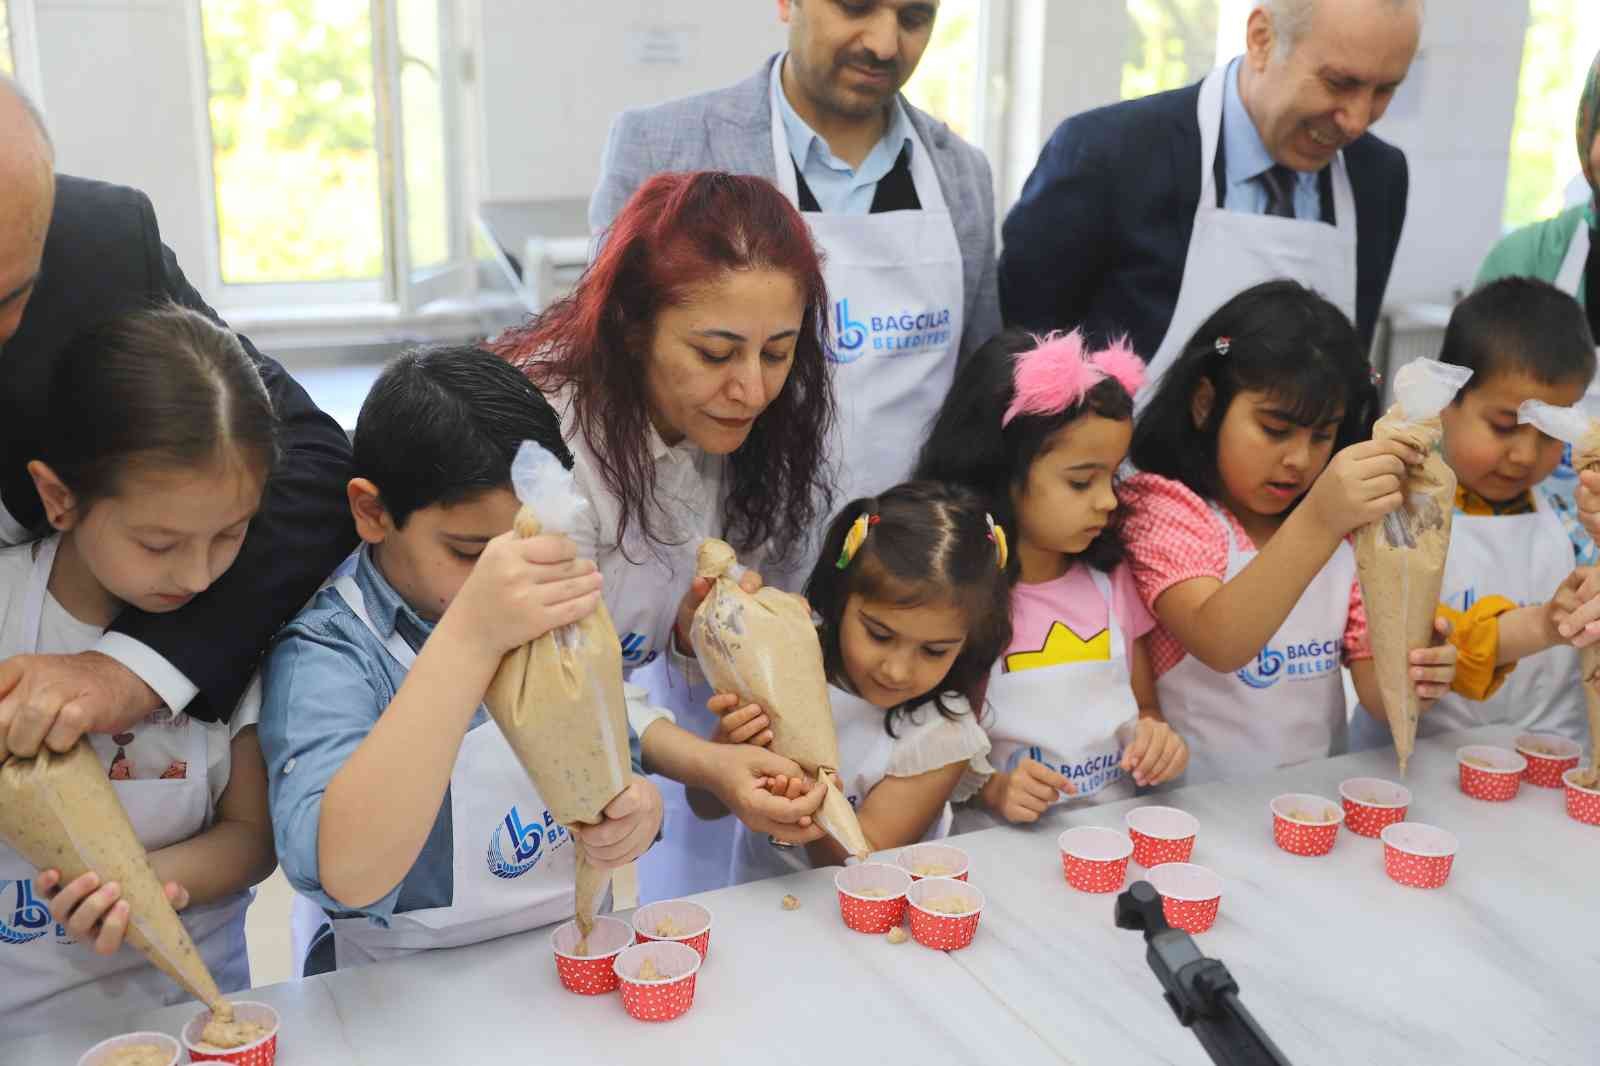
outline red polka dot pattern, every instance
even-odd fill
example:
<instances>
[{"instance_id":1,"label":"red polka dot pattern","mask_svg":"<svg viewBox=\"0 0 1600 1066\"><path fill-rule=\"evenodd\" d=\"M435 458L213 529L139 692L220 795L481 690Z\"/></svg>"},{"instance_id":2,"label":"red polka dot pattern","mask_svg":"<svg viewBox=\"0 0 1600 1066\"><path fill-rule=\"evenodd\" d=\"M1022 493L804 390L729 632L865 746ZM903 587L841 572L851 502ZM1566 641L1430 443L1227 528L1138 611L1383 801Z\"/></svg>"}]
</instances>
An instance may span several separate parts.
<instances>
[{"instance_id":1,"label":"red polka dot pattern","mask_svg":"<svg viewBox=\"0 0 1600 1066\"><path fill-rule=\"evenodd\" d=\"M1063 852L1061 856L1063 870L1067 883L1076 890L1089 893L1106 893L1120 891L1125 881L1129 858L1125 857L1115 860L1094 860L1077 857Z\"/></svg>"},{"instance_id":2,"label":"red polka dot pattern","mask_svg":"<svg viewBox=\"0 0 1600 1066\"><path fill-rule=\"evenodd\" d=\"M911 932L918 943L935 950L950 951L962 949L972 942L979 924L981 908L967 915L949 915L930 912L915 906L908 906Z\"/></svg>"},{"instance_id":3,"label":"red polka dot pattern","mask_svg":"<svg viewBox=\"0 0 1600 1066\"><path fill-rule=\"evenodd\" d=\"M1216 920L1220 906L1220 896L1204 900L1180 900L1163 896L1163 911L1168 924L1191 934L1203 933L1209 930Z\"/></svg>"},{"instance_id":4,"label":"red polka dot pattern","mask_svg":"<svg viewBox=\"0 0 1600 1066\"><path fill-rule=\"evenodd\" d=\"M619 984L612 964L620 951L593 958L578 959L556 955L555 962L561 984L570 991L584 995L600 995L615 991Z\"/></svg>"},{"instance_id":5,"label":"red polka dot pattern","mask_svg":"<svg viewBox=\"0 0 1600 1066\"><path fill-rule=\"evenodd\" d=\"M1134 846L1132 857L1134 862L1148 869L1162 864L1188 862L1192 854L1196 838L1192 835L1177 839L1165 839L1148 836L1130 827L1129 834Z\"/></svg>"},{"instance_id":6,"label":"red polka dot pattern","mask_svg":"<svg viewBox=\"0 0 1600 1066\"><path fill-rule=\"evenodd\" d=\"M1576 767L1563 774L1563 781L1565 788L1565 802L1567 813L1575 820L1589 825L1600 826L1600 790L1580 788L1572 782L1581 771Z\"/></svg>"},{"instance_id":7,"label":"red polka dot pattern","mask_svg":"<svg viewBox=\"0 0 1600 1066\"><path fill-rule=\"evenodd\" d=\"M1527 782L1538 787L1555 789L1563 787L1563 776L1568 770L1578 767L1581 751L1576 743L1559 736L1526 735L1517 739L1515 750L1527 760L1527 766L1522 775ZM1546 754L1536 749L1553 750L1559 754Z\"/></svg>"},{"instance_id":8,"label":"red polka dot pattern","mask_svg":"<svg viewBox=\"0 0 1600 1066\"><path fill-rule=\"evenodd\" d=\"M1520 773L1490 771L1463 763L1459 763L1459 782L1461 791L1474 799L1493 802L1511 801L1518 793L1522 777Z\"/></svg>"},{"instance_id":9,"label":"red polka dot pattern","mask_svg":"<svg viewBox=\"0 0 1600 1066\"><path fill-rule=\"evenodd\" d=\"M906 907L906 899L904 894L888 898L868 898L855 896L840 890L838 896L841 915L846 926L855 931L870 934L882 934L901 924Z\"/></svg>"},{"instance_id":10,"label":"red polka dot pattern","mask_svg":"<svg viewBox=\"0 0 1600 1066\"><path fill-rule=\"evenodd\" d=\"M1453 866L1454 852L1447 854L1420 855L1399 848L1389 839L1384 839L1385 870L1388 876L1398 883L1409 887L1427 889L1439 888L1445 884Z\"/></svg>"},{"instance_id":11,"label":"red polka dot pattern","mask_svg":"<svg viewBox=\"0 0 1600 1066\"><path fill-rule=\"evenodd\" d=\"M1339 821L1313 825L1293 821L1275 813L1273 817L1274 839L1279 848L1292 854L1305 857L1321 856L1329 853L1335 845L1339 830Z\"/></svg>"},{"instance_id":12,"label":"red polka dot pattern","mask_svg":"<svg viewBox=\"0 0 1600 1066\"><path fill-rule=\"evenodd\" d=\"M633 947L623 952L614 963L624 1007L628 1014L638 1020L652 1022L669 1021L684 1015L693 1004L697 976L703 960L696 954L690 953L684 944L668 941L661 941ZM660 971L671 976L659 980L639 981L634 976L646 959L653 959Z\"/></svg>"},{"instance_id":13,"label":"red polka dot pattern","mask_svg":"<svg viewBox=\"0 0 1600 1066\"><path fill-rule=\"evenodd\" d=\"M1342 802L1346 817L1344 823L1349 830L1359 835L1375 838L1379 836L1386 826L1405 821L1410 806L1390 807L1380 807L1362 803L1345 797Z\"/></svg>"},{"instance_id":14,"label":"red polka dot pattern","mask_svg":"<svg viewBox=\"0 0 1600 1066\"><path fill-rule=\"evenodd\" d=\"M236 1002L232 1004L236 1019L269 1026L269 1034L255 1043L225 1052L210 1052L199 1050L200 1034L212 1016L210 1011L205 1011L187 1024L182 1033L182 1040L192 1062L224 1062L239 1066L274 1066L278 1043L279 1018L276 1011L266 1004L253 1002Z\"/></svg>"}]
</instances>

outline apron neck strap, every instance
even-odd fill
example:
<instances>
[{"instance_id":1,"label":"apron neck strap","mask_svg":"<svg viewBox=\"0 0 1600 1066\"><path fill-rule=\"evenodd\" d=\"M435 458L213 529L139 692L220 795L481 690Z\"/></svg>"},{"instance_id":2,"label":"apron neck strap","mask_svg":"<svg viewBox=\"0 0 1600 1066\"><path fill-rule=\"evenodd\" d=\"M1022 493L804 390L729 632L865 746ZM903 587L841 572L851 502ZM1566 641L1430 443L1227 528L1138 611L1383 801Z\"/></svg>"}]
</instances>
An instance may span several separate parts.
<instances>
[{"instance_id":1,"label":"apron neck strap","mask_svg":"<svg viewBox=\"0 0 1600 1066\"><path fill-rule=\"evenodd\" d=\"M367 629L384 644L385 650L409 673L417 660L417 653L401 636L397 627L384 637L374 623L366 606L364 595L352 576L348 575L339 576L333 583L333 588Z\"/></svg>"},{"instance_id":2,"label":"apron neck strap","mask_svg":"<svg viewBox=\"0 0 1600 1066\"><path fill-rule=\"evenodd\" d=\"M24 653L37 654L39 650L43 610L47 594L48 586L61 537L57 534L38 542L31 566L24 597L23 620Z\"/></svg>"}]
</instances>

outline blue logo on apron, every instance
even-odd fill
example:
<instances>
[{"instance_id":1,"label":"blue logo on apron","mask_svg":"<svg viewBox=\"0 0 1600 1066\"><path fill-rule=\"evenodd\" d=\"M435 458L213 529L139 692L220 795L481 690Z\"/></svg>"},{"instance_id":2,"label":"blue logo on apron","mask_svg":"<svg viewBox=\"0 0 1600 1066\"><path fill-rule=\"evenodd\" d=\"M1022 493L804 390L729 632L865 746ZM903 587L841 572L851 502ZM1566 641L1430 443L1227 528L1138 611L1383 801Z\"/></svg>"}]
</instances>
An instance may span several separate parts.
<instances>
[{"instance_id":1,"label":"blue logo on apron","mask_svg":"<svg viewBox=\"0 0 1600 1066\"><path fill-rule=\"evenodd\" d=\"M524 823L517 807L513 806L507 814L496 826L491 836L487 857L488 868L494 876L506 879L519 877L535 867L545 852L565 841L570 835L565 828L556 824L552 813L546 809L541 818ZM502 836L509 841L512 856L508 859L502 845Z\"/></svg>"},{"instance_id":2,"label":"blue logo on apron","mask_svg":"<svg viewBox=\"0 0 1600 1066\"><path fill-rule=\"evenodd\" d=\"M1259 653L1255 664L1238 670L1235 675L1250 688L1265 689L1275 684L1280 678L1285 659L1283 654L1269 647L1264 647Z\"/></svg>"},{"instance_id":3,"label":"blue logo on apron","mask_svg":"<svg viewBox=\"0 0 1600 1066\"><path fill-rule=\"evenodd\" d=\"M1091 795L1126 776L1120 765L1122 754L1121 748L1110 749L1072 764L1061 760L1057 754L1036 745L1014 751L1006 761L1005 772L1014 772L1024 757L1028 758L1065 777L1074 785L1078 796Z\"/></svg>"},{"instance_id":4,"label":"blue logo on apron","mask_svg":"<svg viewBox=\"0 0 1600 1066\"><path fill-rule=\"evenodd\" d=\"M0 881L0 898L11 894L15 905L7 910L0 910L0 944L17 945L29 943L46 935L54 923L46 904L33 895L31 882L27 880Z\"/></svg>"},{"instance_id":5,"label":"blue logo on apron","mask_svg":"<svg viewBox=\"0 0 1600 1066\"><path fill-rule=\"evenodd\" d=\"M831 361L838 363L849 363L858 358L866 340L865 325L850 318L848 299L835 302L835 324L834 333L837 350L829 354Z\"/></svg>"},{"instance_id":6,"label":"blue logo on apron","mask_svg":"<svg viewBox=\"0 0 1600 1066\"><path fill-rule=\"evenodd\" d=\"M620 641L623 661L631 666L640 666L648 664L656 658L656 654L653 650L649 650L647 638L642 634L630 631L622 637Z\"/></svg>"},{"instance_id":7,"label":"blue logo on apron","mask_svg":"<svg viewBox=\"0 0 1600 1066\"><path fill-rule=\"evenodd\" d=\"M1341 644L1338 639L1288 644L1283 650L1265 646L1259 654L1255 663L1236 672L1237 678L1252 689L1267 689L1285 677L1295 680L1306 680L1325 676L1337 670L1340 662Z\"/></svg>"}]
</instances>

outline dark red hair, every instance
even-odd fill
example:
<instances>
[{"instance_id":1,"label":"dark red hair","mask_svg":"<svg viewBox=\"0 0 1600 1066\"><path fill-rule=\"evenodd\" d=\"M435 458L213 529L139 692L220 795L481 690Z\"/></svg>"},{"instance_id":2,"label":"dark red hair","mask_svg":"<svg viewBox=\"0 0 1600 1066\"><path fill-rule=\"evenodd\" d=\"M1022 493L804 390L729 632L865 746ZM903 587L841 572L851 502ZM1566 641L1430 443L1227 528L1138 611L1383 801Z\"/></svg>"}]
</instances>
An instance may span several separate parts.
<instances>
[{"instance_id":1,"label":"dark red hair","mask_svg":"<svg viewBox=\"0 0 1600 1066\"><path fill-rule=\"evenodd\" d=\"M805 310L789 376L780 393L756 420L745 442L729 456L729 477L723 515L724 537L744 552L770 543L775 558L789 555L829 505L824 448L835 416L828 363L827 296L818 253L802 216L773 185L759 178L718 172L660 174L648 180L634 193L608 230L598 255L572 292L525 325L501 335L492 348L521 369L544 393L569 397L577 429L597 457L603 481L621 503L617 546L634 523L647 540L656 541L655 470L647 445L649 416L644 370L659 313L731 270L769 269L789 273L804 294Z\"/></svg>"}]
</instances>

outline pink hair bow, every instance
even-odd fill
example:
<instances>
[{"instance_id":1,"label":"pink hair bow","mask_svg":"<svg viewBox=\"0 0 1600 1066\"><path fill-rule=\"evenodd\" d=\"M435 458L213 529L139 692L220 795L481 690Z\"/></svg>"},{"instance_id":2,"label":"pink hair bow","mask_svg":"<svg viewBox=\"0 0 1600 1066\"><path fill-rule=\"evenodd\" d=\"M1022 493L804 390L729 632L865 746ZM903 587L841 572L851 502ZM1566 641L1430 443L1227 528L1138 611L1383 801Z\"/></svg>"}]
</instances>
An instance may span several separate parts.
<instances>
[{"instance_id":1,"label":"pink hair bow","mask_svg":"<svg viewBox=\"0 0 1600 1066\"><path fill-rule=\"evenodd\" d=\"M1054 415L1079 404L1087 393L1105 378L1113 378L1133 397L1145 380L1145 364L1123 338L1100 352L1090 353L1079 330L1068 333L1053 333L1038 339L1038 346L1016 358L1013 374L1014 396L1002 419L1002 427L1007 426L1019 415Z\"/></svg>"}]
</instances>

